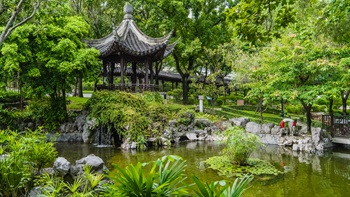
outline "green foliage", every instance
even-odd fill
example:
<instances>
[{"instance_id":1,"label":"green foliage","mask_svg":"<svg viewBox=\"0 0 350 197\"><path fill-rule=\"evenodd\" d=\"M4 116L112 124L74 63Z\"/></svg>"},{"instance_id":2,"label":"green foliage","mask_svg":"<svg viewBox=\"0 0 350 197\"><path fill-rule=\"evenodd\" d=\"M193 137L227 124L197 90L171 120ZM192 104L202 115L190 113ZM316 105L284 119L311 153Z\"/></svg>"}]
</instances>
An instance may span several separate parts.
<instances>
[{"instance_id":1,"label":"green foliage","mask_svg":"<svg viewBox=\"0 0 350 197\"><path fill-rule=\"evenodd\" d=\"M178 88L174 89L173 90L168 92L168 95L173 97L176 102L180 102L182 99L182 89Z\"/></svg>"},{"instance_id":2,"label":"green foliage","mask_svg":"<svg viewBox=\"0 0 350 197\"><path fill-rule=\"evenodd\" d=\"M20 96L19 92L15 91L4 91L0 90L0 103L17 102L21 101L20 100Z\"/></svg>"},{"instance_id":3,"label":"green foliage","mask_svg":"<svg viewBox=\"0 0 350 197\"><path fill-rule=\"evenodd\" d=\"M300 105L296 105L290 104L285 106L285 111L289 113L296 114L302 114L303 112L303 107Z\"/></svg>"},{"instance_id":4,"label":"green foliage","mask_svg":"<svg viewBox=\"0 0 350 197\"><path fill-rule=\"evenodd\" d=\"M39 170L51 163L56 157L57 153L51 142L47 142L46 136L41 133L41 130L31 131L21 134L8 130L0 130L0 153L4 154L0 160L0 193L6 196L19 196L23 195L31 189L34 180L35 170Z\"/></svg>"},{"instance_id":5,"label":"green foliage","mask_svg":"<svg viewBox=\"0 0 350 197\"><path fill-rule=\"evenodd\" d=\"M151 103L149 102L163 103L163 99L161 95L157 92L150 92L146 91L142 93L143 100L146 102Z\"/></svg>"},{"instance_id":6,"label":"green foliage","mask_svg":"<svg viewBox=\"0 0 350 197\"><path fill-rule=\"evenodd\" d=\"M42 192L44 196L53 196L57 197L72 196L81 196L92 197L98 195L97 187L100 182L105 176L101 174L96 174L91 172L91 167L86 165L84 167L84 174L76 178L73 183L66 183L62 177L52 176L46 173L40 176L38 180L36 180L36 186L42 188Z\"/></svg>"},{"instance_id":7,"label":"green foliage","mask_svg":"<svg viewBox=\"0 0 350 197\"><path fill-rule=\"evenodd\" d=\"M198 197L240 197L247 188L248 184L253 180L253 176L245 175L243 178L239 179L240 178L235 179L234 183L231 186L226 183L226 181L221 181L213 182L208 184L208 183L203 184L196 176L192 177L196 185L199 190L195 191Z\"/></svg>"},{"instance_id":8,"label":"green foliage","mask_svg":"<svg viewBox=\"0 0 350 197\"><path fill-rule=\"evenodd\" d=\"M119 172L116 176L111 176L110 179L114 181L116 185L106 185L104 191L104 195L109 196L170 196L184 196L188 194L188 191L185 189L190 185L187 185L183 182L186 178L183 173L185 167L185 163L179 156L169 155L171 156L166 156L153 162L142 164L139 161L135 166L131 164L125 168L125 170L115 165ZM150 170L147 174L144 169L144 165L152 165Z\"/></svg>"},{"instance_id":9,"label":"green foliage","mask_svg":"<svg viewBox=\"0 0 350 197\"><path fill-rule=\"evenodd\" d=\"M275 168L272 164L267 161L253 158L248 159L245 166L233 164L231 159L229 156L223 155L225 156L217 156L211 157L204 162L208 164L209 168L216 170L220 176L233 177L242 177L246 174L257 175L277 175L281 173L278 169Z\"/></svg>"},{"instance_id":10,"label":"green foliage","mask_svg":"<svg viewBox=\"0 0 350 197\"><path fill-rule=\"evenodd\" d=\"M67 114L65 110L60 106L64 106L66 105L66 101L65 100L61 98L55 99L50 99L46 97L46 98L39 99L30 101L27 110L31 115L31 119L39 122L43 124L44 127L50 131L55 131L60 124L67 119Z\"/></svg>"},{"instance_id":11,"label":"green foliage","mask_svg":"<svg viewBox=\"0 0 350 197\"><path fill-rule=\"evenodd\" d=\"M175 116L175 118L180 125L182 124L183 125L187 125L191 124L194 120L195 116L195 114L194 110L188 109L183 109L179 111Z\"/></svg>"},{"instance_id":12,"label":"green foliage","mask_svg":"<svg viewBox=\"0 0 350 197\"><path fill-rule=\"evenodd\" d=\"M118 134L128 138L132 141L138 142L138 146L142 147L147 137L159 137L159 132L163 130L164 127L169 119L169 115L170 113L167 107L163 104L163 100L158 93L135 94L123 92L100 91L98 92L94 92L93 96L88 101L86 104L86 109L90 112L89 117L97 120L97 126L107 125L109 128L114 127ZM152 122L153 129L151 126Z\"/></svg>"},{"instance_id":13,"label":"green foliage","mask_svg":"<svg viewBox=\"0 0 350 197\"><path fill-rule=\"evenodd\" d=\"M243 128L239 127L233 127L224 131L224 134L226 138L225 143L225 147L223 151L223 154L228 157L230 161L234 164L241 165L247 165L248 163L248 159L254 150L255 150L263 145L258 136L255 135L250 133L245 132Z\"/></svg>"}]
</instances>

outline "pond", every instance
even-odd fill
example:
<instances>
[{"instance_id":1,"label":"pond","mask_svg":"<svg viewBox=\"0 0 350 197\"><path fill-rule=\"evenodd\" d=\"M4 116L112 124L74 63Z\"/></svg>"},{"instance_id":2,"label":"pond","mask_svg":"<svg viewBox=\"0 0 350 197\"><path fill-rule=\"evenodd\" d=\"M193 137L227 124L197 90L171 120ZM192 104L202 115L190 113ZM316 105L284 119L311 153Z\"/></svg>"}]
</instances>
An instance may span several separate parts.
<instances>
[{"instance_id":1,"label":"pond","mask_svg":"<svg viewBox=\"0 0 350 197\"><path fill-rule=\"evenodd\" d=\"M277 197L281 196L286 197L292 196L295 197L305 197L309 196L322 197L326 197L330 196L335 197L349 196L350 192L350 149L342 147L336 147L322 154L310 154L293 152L289 149L278 146L269 145L254 153L252 157L270 161L277 168L285 172L285 173L276 177L256 177L250 187L243 196L252 197L256 196ZM229 180L234 180L227 178L218 176L216 172L210 169L205 168L203 161L212 156L218 155L223 147L221 144L210 142L190 142L178 144L170 149L165 149L161 148L144 151L127 151L109 147L99 147L91 145L76 143L60 143L56 144L59 155L64 157L73 164L77 160L90 154L94 154L102 158L106 163L107 167L111 167L111 163L124 167L130 163L145 162L154 160L165 155L179 155L187 161L186 173L189 178L195 175L204 182L216 181L224 179Z\"/></svg>"}]
</instances>

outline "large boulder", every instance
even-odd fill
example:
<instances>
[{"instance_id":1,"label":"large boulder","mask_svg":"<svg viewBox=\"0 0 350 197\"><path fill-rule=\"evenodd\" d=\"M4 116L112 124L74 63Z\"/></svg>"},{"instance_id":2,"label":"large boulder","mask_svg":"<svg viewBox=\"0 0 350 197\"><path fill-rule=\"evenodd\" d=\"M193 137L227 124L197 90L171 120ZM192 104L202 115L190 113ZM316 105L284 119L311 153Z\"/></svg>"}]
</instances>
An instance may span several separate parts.
<instances>
[{"instance_id":1,"label":"large boulder","mask_svg":"<svg viewBox=\"0 0 350 197\"><path fill-rule=\"evenodd\" d=\"M82 138L84 143L90 143L90 138L92 135L93 134L91 130L93 129L96 123L96 119L90 119L86 118L86 121L83 127L83 129Z\"/></svg>"},{"instance_id":2,"label":"large boulder","mask_svg":"<svg viewBox=\"0 0 350 197\"><path fill-rule=\"evenodd\" d=\"M271 131L274 126L274 124L272 123L266 123L262 125L261 132L263 134L271 134Z\"/></svg>"},{"instance_id":3,"label":"large boulder","mask_svg":"<svg viewBox=\"0 0 350 197\"><path fill-rule=\"evenodd\" d=\"M70 162L63 157L58 157L55 161L53 167L54 171L59 173L60 175L64 176L69 173L70 168L71 166Z\"/></svg>"},{"instance_id":4,"label":"large boulder","mask_svg":"<svg viewBox=\"0 0 350 197\"><path fill-rule=\"evenodd\" d=\"M204 129L206 127L210 127L212 126L212 122L208 119L204 118L199 118L194 120L194 124L196 128Z\"/></svg>"},{"instance_id":5,"label":"large boulder","mask_svg":"<svg viewBox=\"0 0 350 197\"><path fill-rule=\"evenodd\" d=\"M100 157L93 155L95 154L92 154L88 155L88 156L76 161L76 165L77 165L81 164L90 166L92 170L98 170L103 168L104 162Z\"/></svg>"},{"instance_id":6,"label":"large boulder","mask_svg":"<svg viewBox=\"0 0 350 197\"><path fill-rule=\"evenodd\" d=\"M241 118L232 118L228 120L232 123L233 126L239 126L245 128L248 122L250 122L250 119L248 118L244 118L245 117Z\"/></svg>"},{"instance_id":7,"label":"large boulder","mask_svg":"<svg viewBox=\"0 0 350 197\"><path fill-rule=\"evenodd\" d=\"M261 125L257 123L253 122L249 122L246 124L245 131L249 133L259 134L261 131Z\"/></svg>"}]
</instances>

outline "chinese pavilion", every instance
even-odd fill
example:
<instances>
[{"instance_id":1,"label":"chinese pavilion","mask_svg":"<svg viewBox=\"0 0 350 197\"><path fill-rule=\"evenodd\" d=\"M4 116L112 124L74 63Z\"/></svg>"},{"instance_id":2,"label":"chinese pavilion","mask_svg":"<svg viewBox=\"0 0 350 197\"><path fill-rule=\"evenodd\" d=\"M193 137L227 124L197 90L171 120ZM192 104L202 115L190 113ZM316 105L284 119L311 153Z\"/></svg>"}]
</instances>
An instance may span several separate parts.
<instances>
[{"instance_id":1,"label":"chinese pavilion","mask_svg":"<svg viewBox=\"0 0 350 197\"><path fill-rule=\"evenodd\" d=\"M109 89L111 90L116 89L125 90L130 88L134 91L138 88L142 90L153 90L155 86L154 83L154 70L152 66L154 62L159 62L171 54L174 49L176 42L170 44L168 43L172 33L160 38L153 38L148 36L141 31L133 19L133 7L128 4L124 6L124 19L117 28L113 27L113 32L103 38L100 39L85 41L89 47L94 47L100 51L100 59L102 59L103 65L102 73L103 77L103 85L98 85L98 89ZM120 85L114 85L114 76L120 75ZM131 85L126 85L124 78L126 76L131 76ZM131 63L132 67L128 69L128 63ZM137 69L137 65L142 65L143 67Z\"/></svg>"}]
</instances>

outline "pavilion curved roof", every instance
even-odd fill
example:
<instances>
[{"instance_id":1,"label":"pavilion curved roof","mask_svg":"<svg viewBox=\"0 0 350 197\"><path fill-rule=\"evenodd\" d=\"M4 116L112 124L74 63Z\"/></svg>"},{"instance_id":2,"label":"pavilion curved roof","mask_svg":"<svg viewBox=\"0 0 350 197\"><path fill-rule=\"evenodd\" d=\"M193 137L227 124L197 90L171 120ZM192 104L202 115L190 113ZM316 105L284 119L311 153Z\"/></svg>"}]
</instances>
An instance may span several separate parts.
<instances>
[{"instance_id":1,"label":"pavilion curved roof","mask_svg":"<svg viewBox=\"0 0 350 197\"><path fill-rule=\"evenodd\" d=\"M160 38L153 38L148 36L141 31L133 19L132 15L133 9L131 5L126 5L124 8L124 18L118 27L113 29L113 32L108 35L104 37L99 39L86 41L87 45L95 48L100 51L100 57L102 58L110 56L118 56L122 54L130 56L143 57L150 57L153 61L157 61L162 59L170 55L177 43L168 44L170 38L172 33Z\"/></svg>"}]
</instances>

